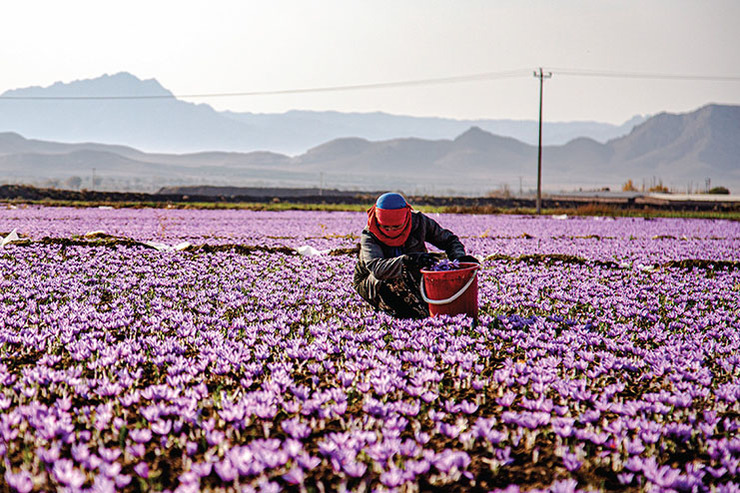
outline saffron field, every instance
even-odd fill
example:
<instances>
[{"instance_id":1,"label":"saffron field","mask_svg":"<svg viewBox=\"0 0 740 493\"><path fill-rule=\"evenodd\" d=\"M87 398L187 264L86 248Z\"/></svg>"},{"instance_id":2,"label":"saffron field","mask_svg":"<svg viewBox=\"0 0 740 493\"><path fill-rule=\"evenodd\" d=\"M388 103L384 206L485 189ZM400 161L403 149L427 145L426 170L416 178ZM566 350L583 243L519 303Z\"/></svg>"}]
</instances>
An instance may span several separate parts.
<instances>
[{"instance_id":1,"label":"saffron field","mask_svg":"<svg viewBox=\"0 0 740 493\"><path fill-rule=\"evenodd\" d=\"M479 323L463 316L410 321L393 319L366 306L351 288L356 243L367 216L349 212L282 212L28 207L0 209L0 235L16 230L21 238L0 248L0 491L246 491L270 492L359 491L740 491L740 222L634 218L431 215L458 235L471 253L485 259L479 274Z\"/></svg>"}]
</instances>

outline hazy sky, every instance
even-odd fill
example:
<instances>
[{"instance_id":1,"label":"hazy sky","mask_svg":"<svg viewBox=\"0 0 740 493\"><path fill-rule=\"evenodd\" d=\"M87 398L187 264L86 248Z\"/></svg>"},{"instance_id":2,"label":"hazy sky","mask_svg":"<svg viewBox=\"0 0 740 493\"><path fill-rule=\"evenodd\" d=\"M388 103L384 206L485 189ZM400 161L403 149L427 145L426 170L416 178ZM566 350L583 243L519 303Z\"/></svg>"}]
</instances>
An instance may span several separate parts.
<instances>
[{"instance_id":1,"label":"hazy sky","mask_svg":"<svg viewBox=\"0 0 740 493\"><path fill-rule=\"evenodd\" d=\"M552 121L587 120L621 123L636 114L690 111L709 103L740 104L740 0L337 0L193 1L131 0L120 2L69 0L27 0L5 2L0 20L0 91L29 86L41 86L127 71L143 79L155 78L174 94L203 94L282 90L430 79L478 74L514 72L518 77L446 84L285 95L214 98L190 101L208 103L217 109L268 113L299 109L353 111L464 118L537 119L539 82L531 74L538 66L554 73L545 83L544 119ZM584 76L579 73L650 74L735 77L726 81Z\"/></svg>"}]
</instances>

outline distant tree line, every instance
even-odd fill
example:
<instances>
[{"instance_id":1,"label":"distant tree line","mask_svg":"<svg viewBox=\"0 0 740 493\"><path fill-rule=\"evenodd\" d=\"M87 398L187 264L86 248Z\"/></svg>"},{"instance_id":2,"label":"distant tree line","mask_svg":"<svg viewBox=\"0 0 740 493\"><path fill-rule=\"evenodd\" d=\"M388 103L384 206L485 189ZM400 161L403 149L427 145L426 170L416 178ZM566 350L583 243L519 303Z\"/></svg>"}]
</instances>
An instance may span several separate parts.
<instances>
[{"instance_id":1,"label":"distant tree line","mask_svg":"<svg viewBox=\"0 0 740 493\"><path fill-rule=\"evenodd\" d=\"M672 190L663 184L662 179L656 179L654 176L648 184L644 178L639 189L632 179L628 179L622 186L622 191L629 192L673 193L678 193L678 190ZM718 195L730 195L730 190L723 186L710 187L710 180L708 177L705 183L706 185L704 191L690 182L687 187L686 193L700 193Z\"/></svg>"}]
</instances>

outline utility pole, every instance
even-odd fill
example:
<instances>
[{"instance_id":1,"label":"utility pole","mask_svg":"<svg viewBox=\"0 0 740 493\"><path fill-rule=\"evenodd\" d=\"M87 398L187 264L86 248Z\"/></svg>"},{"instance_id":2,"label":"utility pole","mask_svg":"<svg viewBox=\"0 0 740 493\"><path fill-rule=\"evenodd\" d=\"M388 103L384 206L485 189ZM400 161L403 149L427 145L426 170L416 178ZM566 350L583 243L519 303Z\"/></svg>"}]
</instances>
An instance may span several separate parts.
<instances>
[{"instance_id":1,"label":"utility pole","mask_svg":"<svg viewBox=\"0 0 740 493\"><path fill-rule=\"evenodd\" d=\"M539 117L539 133L538 156L538 168L537 187L536 210L538 216L541 212L541 178L542 170L541 172L542 164L542 129L543 87L544 79L552 77L551 71L544 75L542 68L540 66L539 73L535 70L534 76L540 79L540 94Z\"/></svg>"}]
</instances>

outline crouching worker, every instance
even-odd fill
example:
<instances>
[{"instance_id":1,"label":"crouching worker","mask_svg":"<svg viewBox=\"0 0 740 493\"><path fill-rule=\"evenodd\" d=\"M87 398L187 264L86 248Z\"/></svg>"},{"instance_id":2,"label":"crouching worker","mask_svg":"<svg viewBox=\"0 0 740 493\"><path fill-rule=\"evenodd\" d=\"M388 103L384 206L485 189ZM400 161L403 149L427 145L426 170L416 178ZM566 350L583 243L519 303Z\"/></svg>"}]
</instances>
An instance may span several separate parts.
<instances>
[{"instance_id":1,"label":"crouching worker","mask_svg":"<svg viewBox=\"0 0 740 493\"><path fill-rule=\"evenodd\" d=\"M359 256L354 273L354 287L361 297L374 307L398 318L424 318L429 316L428 304L424 302L420 292L421 270L432 267L439 258L427 251L425 241L444 251L448 259L478 263L477 258L465 254L465 248L456 235L440 226L437 222L418 211L413 211L401 194L387 193L380 196L373 207L368 210L368 222L361 235Z\"/></svg>"}]
</instances>

